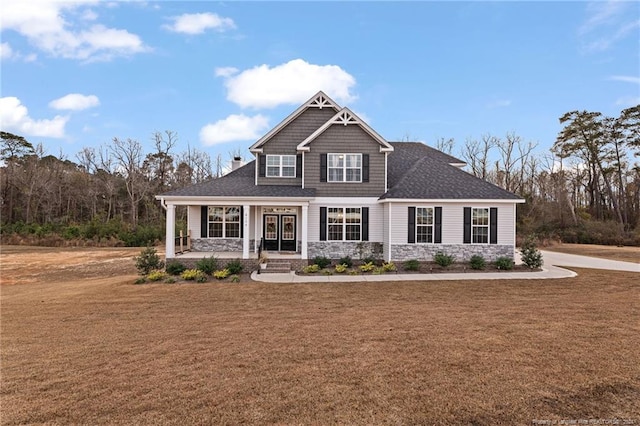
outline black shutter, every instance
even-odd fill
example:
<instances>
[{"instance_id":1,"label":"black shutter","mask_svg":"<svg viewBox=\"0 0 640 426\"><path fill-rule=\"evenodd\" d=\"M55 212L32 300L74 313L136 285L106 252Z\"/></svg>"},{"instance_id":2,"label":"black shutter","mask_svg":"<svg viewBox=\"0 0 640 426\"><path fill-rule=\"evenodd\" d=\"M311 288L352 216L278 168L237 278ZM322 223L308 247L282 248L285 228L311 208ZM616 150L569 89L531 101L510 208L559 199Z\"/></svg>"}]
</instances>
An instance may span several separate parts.
<instances>
[{"instance_id":1,"label":"black shutter","mask_svg":"<svg viewBox=\"0 0 640 426\"><path fill-rule=\"evenodd\" d=\"M297 178L301 178L302 176L302 154L297 154L296 157L296 176Z\"/></svg>"},{"instance_id":2,"label":"black shutter","mask_svg":"<svg viewBox=\"0 0 640 426\"><path fill-rule=\"evenodd\" d=\"M435 207L434 212L435 210L434 235L434 243L441 243L442 241L442 207Z\"/></svg>"},{"instance_id":3,"label":"black shutter","mask_svg":"<svg viewBox=\"0 0 640 426\"><path fill-rule=\"evenodd\" d=\"M321 154L320 157L320 182L327 182L327 154Z\"/></svg>"},{"instance_id":4,"label":"black shutter","mask_svg":"<svg viewBox=\"0 0 640 426\"><path fill-rule=\"evenodd\" d=\"M469 207L464 207L464 226L463 239L463 243L471 243L471 208Z\"/></svg>"},{"instance_id":5,"label":"black shutter","mask_svg":"<svg viewBox=\"0 0 640 426\"><path fill-rule=\"evenodd\" d=\"M489 240L490 244L497 244L497 231L498 209L496 208L490 208L490 225Z\"/></svg>"},{"instance_id":6,"label":"black shutter","mask_svg":"<svg viewBox=\"0 0 640 426\"><path fill-rule=\"evenodd\" d=\"M208 206L201 206L201 237L203 238L207 238L208 236Z\"/></svg>"},{"instance_id":7,"label":"black shutter","mask_svg":"<svg viewBox=\"0 0 640 426\"><path fill-rule=\"evenodd\" d=\"M408 207L408 215L407 242L410 243L415 243L415 236L416 232L415 227L415 222L416 208L414 207Z\"/></svg>"},{"instance_id":8,"label":"black shutter","mask_svg":"<svg viewBox=\"0 0 640 426\"><path fill-rule=\"evenodd\" d=\"M266 173L266 155L260 154L258 154L259 164L259 177L265 177Z\"/></svg>"},{"instance_id":9,"label":"black shutter","mask_svg":"<svg viewBox=\"0 0 640 426\"><path fill-rule=\"evenodd\" d=\"M361 237L362 241L368 241L369 239L369 208L367 207L362 207L361 212L361 224L362 228Z\"/></svg>"},{"instance_id":10,"label":"black shutter","mask_svg":"<svg viewBox=\"0 0 640 426\"><path fill-rule=\"evenodd\" d=\"M243 206L241 206L239 207L240 211L240 238L243 238L244 225Z\"/></svg>"},{"instance_id":11,"label":"black shutter","mask_svg":"<svg viewBox=\"0 0 640 426\"><path fill-rule=\"evenodd\" d=\"M369 154L363 154L362 157L362 182L369 182Z\"/></svg>"},{"instance_id":12,"label":"black shutter","mask_svg":"<svg viewBox=\"0 0 640 426\"><path fill-rule=\"evenodd\" d=\"M327 239L327 208L325 207L320 207L320 240L322 241L326 241Z\"/></svg>"}]
</instances>

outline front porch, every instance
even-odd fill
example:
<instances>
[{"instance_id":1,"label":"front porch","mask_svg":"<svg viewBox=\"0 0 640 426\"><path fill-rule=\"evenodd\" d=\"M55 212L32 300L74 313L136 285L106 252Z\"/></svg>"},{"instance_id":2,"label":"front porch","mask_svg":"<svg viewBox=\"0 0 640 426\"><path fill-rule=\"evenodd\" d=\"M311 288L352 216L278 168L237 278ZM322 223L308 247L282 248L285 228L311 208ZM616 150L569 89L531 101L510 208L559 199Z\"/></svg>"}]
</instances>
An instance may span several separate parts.
<instances>
[{"instance_id":1,"label":"front porch","mask_svg":"<svg viewBox=\"0 0 640 426\"><path fill-rule=\"evenodd\" d=\"M242 259L242 252L220 251L187 251L189 252L178 253L173 257L176 259L200 259L213 256L219 259ZM293 260L302 259L301 253L289 252L280 252L264 251L264 252L269 260ZM248 259L258 261L258 253L250 252Z\"/></svg>"}]
</instances>

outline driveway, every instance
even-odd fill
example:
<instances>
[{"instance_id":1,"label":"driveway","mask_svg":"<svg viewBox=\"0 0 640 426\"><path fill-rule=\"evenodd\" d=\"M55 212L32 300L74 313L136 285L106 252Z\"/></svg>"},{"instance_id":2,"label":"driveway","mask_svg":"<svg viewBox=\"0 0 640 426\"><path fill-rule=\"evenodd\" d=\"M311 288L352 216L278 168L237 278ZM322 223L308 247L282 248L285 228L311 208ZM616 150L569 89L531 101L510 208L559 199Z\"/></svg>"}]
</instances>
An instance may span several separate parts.
<instances>
[{"instance_id":1,"label":"driveway","mask_svg":"<svg viewBox=\"0 0 640 426\"><path fill-rule=\"evenodd\" d=\"M624 271L640 272L640 264L621 261L610 260L599 258L578 255L541 250L545 266L549 265L585 268L600 269Z\"/></svg>"}]
</instances>

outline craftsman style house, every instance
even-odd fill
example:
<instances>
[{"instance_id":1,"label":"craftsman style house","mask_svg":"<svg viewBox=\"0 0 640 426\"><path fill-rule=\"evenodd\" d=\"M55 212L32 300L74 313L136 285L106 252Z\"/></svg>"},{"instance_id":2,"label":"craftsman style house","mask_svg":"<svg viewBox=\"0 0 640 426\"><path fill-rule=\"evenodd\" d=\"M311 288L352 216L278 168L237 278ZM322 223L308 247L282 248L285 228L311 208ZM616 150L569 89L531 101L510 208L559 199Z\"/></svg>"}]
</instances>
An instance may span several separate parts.
<instances>
[{"instance_id":1,"label":"craftsman style house","mask_svg":"<svg viewBox=\"0 0 640 426\"><path fill-rule=\"evenodd\" d=\"M389 261L401 261L409 259L430 260L437 251L455 255L458 261L468 260L473 254L482 254L488 261L500 256L514 256L516 204L525 201L515 195L463 171L464 162L418 142L388 142L349 109L341 107L320 91L251 146L255 160L243 165L235 164L234 170L220 178L156 196L166 209L166 255L168 259L176 257L175 206L187 206L188 228L191 238L191 250L204 256L230 252L243 259L255 259L259 250L291 254L291 258L306 260L320 255L335 259L346 256L358 259L373 256Z\"/></svg>"}]
</instances>

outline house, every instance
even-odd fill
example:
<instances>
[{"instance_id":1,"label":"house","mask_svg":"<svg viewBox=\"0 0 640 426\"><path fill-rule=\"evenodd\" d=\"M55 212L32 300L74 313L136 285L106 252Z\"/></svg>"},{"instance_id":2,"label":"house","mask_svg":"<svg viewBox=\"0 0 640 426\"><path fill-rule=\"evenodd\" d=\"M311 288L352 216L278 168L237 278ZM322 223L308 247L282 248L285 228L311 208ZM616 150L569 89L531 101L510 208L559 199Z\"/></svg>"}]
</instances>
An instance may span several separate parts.
<instances>
[{"instance_id":1,"label":"house","mask_svg":"<svg viewBox=\"0 0 640 426\"><path fill-rule=\"evenodd\" d=\"M489 260L502 256L514 257L516 204L524 202L521 198L462 170L464 162L419 142L388 142L348 108L342 107L320 91L250 147L255 160L238 167L223 177L156 196L166 209L166 259L176 258L175 237L175 206L186 206L191 240L192 257L224 253L246 260L255 259L261 247L268 252L284 253L303 264L318 255L336 259L347 256L357 259L373 256L389 261L402 261L410 259L431 260L437 251L455 255L458 261L465 261L477 253Z\"/></svg>"}]
</instances>

